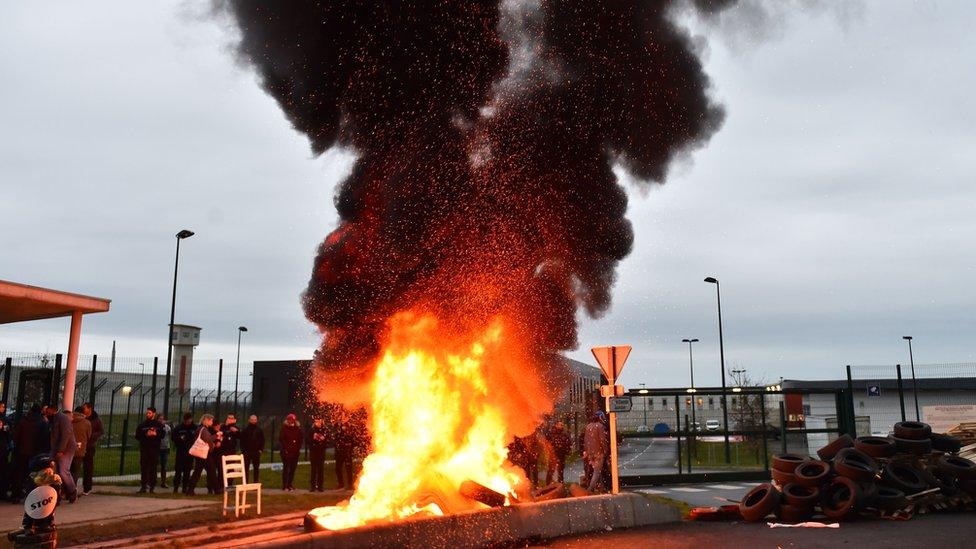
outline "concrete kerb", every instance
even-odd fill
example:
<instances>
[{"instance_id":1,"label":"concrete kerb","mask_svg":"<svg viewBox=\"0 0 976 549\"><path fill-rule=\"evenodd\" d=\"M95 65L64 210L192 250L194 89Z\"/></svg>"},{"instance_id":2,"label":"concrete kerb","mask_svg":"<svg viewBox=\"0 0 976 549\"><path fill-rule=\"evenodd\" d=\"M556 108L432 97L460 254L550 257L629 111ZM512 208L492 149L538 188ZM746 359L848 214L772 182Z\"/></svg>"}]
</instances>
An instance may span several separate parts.
<instances>
[{"instance_id":1,"label":"concrete kerb","mask_svg":"<svg viewBox=\"0 0 976 549\"><path fill-rule=\"evenodd\" d=\"M538 503L489 509L439 517L426 517L388 524L373 525L335 532L325 531L295 535L249 544L250 548L288 548L345 549L383 546L468 549L507 544L525 540L539 540L611 529L636 527L681 520L680 512L673 507L648 499L638 494L627 493L615 495L604 495L556 500Z\"/></svg>"}]
</instances>

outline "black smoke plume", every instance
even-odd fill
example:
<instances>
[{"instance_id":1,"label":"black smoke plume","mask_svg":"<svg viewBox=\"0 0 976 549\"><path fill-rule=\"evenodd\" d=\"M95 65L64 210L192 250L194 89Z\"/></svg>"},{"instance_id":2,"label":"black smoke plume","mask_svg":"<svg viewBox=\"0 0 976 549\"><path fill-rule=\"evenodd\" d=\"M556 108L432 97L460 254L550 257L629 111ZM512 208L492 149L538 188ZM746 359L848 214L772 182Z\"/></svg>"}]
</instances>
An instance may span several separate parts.
<instances>
[{"instance_id":1,"label":"black smoke plume","mask_svg":"<svg viewBox=\"0 0 976 549\"><path fill-rule=\"evenodd\" d=\"M386 320L396 312L419 307L435 313L458 329L477 326L498 313L511 319L531 353L541 358L577 346L576 321L578 307L594 318L609 309L617 264L632 251L634 233L626 216L627 198L612 169L619 165L642 181L663 182L674 158L704 145L723 123L723 110L708 97L709 81L687 31L674 22L674 9L690 7L709 14L729 6L729 0L696 0L680 3L657 0L546 0L530 5L472 0L269 2L246 0L224 3L240 31L239 53L254 67L265 90L274 97L295 128L307 135L316 154L338 145L356 153L357 162L334 196L341 223L320 246L303 302L306 315L325 333L318 362L337 376L359 376L382 343ZM505 11L522 10L527 17L503 17Z\"/></svg>"}]
</instances>

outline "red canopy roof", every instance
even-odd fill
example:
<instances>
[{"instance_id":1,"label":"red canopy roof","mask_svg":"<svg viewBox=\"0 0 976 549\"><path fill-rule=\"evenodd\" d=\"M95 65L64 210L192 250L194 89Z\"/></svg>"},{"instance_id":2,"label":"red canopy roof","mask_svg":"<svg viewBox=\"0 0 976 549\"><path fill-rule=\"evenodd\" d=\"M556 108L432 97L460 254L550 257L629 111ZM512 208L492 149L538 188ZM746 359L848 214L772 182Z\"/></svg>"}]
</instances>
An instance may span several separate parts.
<instances>
[{"instance_id":1,"label":"red canopy roof","mask_svg":"<svg viewBox=\"0 0 976 549\"><path fill-rule=\"evenodd\" d=\"M84 314L106 312L110 309L110 300L101 298L43 288L0 280L0 324L69 316L76 310Z\"/></svg>"}]
</instances>

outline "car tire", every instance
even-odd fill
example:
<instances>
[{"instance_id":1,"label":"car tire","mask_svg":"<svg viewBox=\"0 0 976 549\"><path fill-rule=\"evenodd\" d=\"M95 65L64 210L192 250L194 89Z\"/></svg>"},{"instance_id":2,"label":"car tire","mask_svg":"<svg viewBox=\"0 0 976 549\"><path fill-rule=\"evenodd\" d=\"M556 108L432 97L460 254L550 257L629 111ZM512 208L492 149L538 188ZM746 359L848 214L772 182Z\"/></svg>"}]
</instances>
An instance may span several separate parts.
<instances>
[{"instance_id":1,"label":"car tire","mask_svg":"<svg viewBox=\"0 0 976 549\"><path fill-rule=\"evenodd\" d=\"M779 471L789 473L793 473L798 465L810 458L794 454L779 454L773 455L772 468Z\"/></svg>"},{"instance_id":2,"label":"car tire","mask_svg":"<svg viewBox=\"0 0 976 549\"><path fill-rule=\"evenodd\" d=\"M774 469L770 471L772 479L778 486L782 487L796 482L796 476L792 473L788 473Z\"/></svg>"},{"instance_id":3,"label":"car tire","mask_svg":"<svg viewBox=\"0 0 976 549\"><path fill-rule=\"evenodd\" d=\"M904 492L895 488L887 486L879 486L875 501L875 507L881 511L892 512L899 510L905 507L908 502Z\"/></svg>"},{"instance_id":4,"label":"car tire","mask_svg":"<svg viewBox=\"0 0 976 549\"><path fill-rule=\"evenodd\" d=\"M931 438L931 427L925 423L913 421L902 421L894 424L894 436L903 439L919 440Z\"/></svg>"},{"instance_id":5,"label":"car tire","mask_svg":"<svg viewBox=\"0 0 976 549\"><path fill-rule=\"evenodd\" d=\"M739 505L740 513L746 522L756 522L763 519L775 510L779 503L780 494L772 484L764 483L757 486L751 490L744 496Z\"/></svg>"},{"instance_id":6,"label":"car tire","mask_svg":"<svg viewBox=\"0 0 976 549\"><path fill-rule=\"evenodd\" d=\"M882 482L886 485L902 491L907 495L911 495L926 490L928 486L916 469L905 463L893 462L889 462L884 468L882 472Z\"/></svg>"},{"instance_id":7,"label":"car tire","mask_svg":"<svg viewBox=\"0 0 976 549\"><path fill-rule=\"evenodd\" d=\"M788 504L784 504L779 506L776 514L780 521L784 523L794 524L806 521L811 518L813 512L812 507L805 507Z\"/></svg>"},{"instance_id":8,"label":"car tire","mask_svg":"<svg viewBox=\"0 0 976 549\"><path fill-rule=\"evenodd\" d=\"M834 468L837 474L861 482L873 481L878 473L878 467L873 458L863 452L854 448L845 448L838 452L833 461Z\"/></svg>"},{"instance_id":9,"label":"car tire","mask_svg":"<svg viewBox=\"0 0 976 549\"><path fill-rule=\"evenodd\" d=\"M956 456L944 455L939 458L937 468L952 478L964 480L976 479L976 463L968 459Z\"/></svg>"},{"instance_id":10,"label":"car tire","mask_svg":"<svg viewBox=\"0 0 976 549\"><path fill-rule=\"evenodd\" d=\"M917 470L922 480L926 482L930 488L938 488L943 495L950 496L957 494L959 490L957 479L938 468L931 469L919 468Z\"/></svg>"},{"instance_id":11,"label":"car tire","mask_svg":"<svg viewBox=\"0 0 976 549\"><path fill-rule=\"evenodd\" d=\"M872 481L867 482L858 482L859 494L854 506L859 510L874 506L878 495L878 487L876 483Z\"/></svg>"},{"instance_id":12,"label":"car tire","mask_svg":"<svg viewBox=\"0 0 976 549\"><path fill-rule=\"evenodd\" d=\"M957 453L961 448L961 441L958 439L949 435L937 433L932 433L931 438L933 450L952 453Z\"/></svg>"},{"instance_id":13,"label":"car tire","mask_svg":"<svg viewBox=\"0 0 976 549\"><path fill-rule=\"evenodd\" d=\"M873 458L881 458L893 456L896 452L897 448L893 440L886 437L866 436L856 438L854 448Z\"/></svg>"},{"instance_id":14,"label":"car tire","mask_svg":"<svg viewBox=\"0 0 976 549\"><path fill-rule=\"evenodd\" d=\"M970 496L976 498L976 479L967 479L959 482L959 486L961 490Z\"/></svg>"},{"instance_id":15,"label":"car tire","mask_svg":"<svg viewBox=\"0 0 976 549\"><path fill-rule=\"evenodd\" d=\"M895 436L893 439L898 452L916 455L923 455L931 452L932 448L932 444L931 439L908 439L902 438Z\"/></svg>"},{"instance_id":16,"label":"car tire","mask_svg":"<svg viewBox=\"0 0 976 549\"><path fill-rule=\"evenodd\" d=\"M820 459L826 461L833 459L837 452L844 448L853 447L854 445L854 441L849 435L844 434L817 451L817 454Z\"/></svg>"},{"instance_id":17,"label":"car tire","mask_svg":"<svg viewBox=\"0 0 976 549\"><path fill-rule=\"evenodd\" d=\"M819 487L825 484L830 480L831 474L831 469L829 464L823 461L810 459L800 464L796 469L794 474L796 483L804 486L813 487Z\"/></svg>"},{"instance_id":18,"label":"car tire","mask_svg":"<svg viewBox=\"0 0 976 549\"><path fill-rule=\"evenodd\" d=\"M824 490L821 505L822 512L829 518L837 520L842 520L852 515L855 510L857 500L860 494L860 488L857 483L850 479L845 477L836 477L831 482Z\"/></svg>"},{"instance_id":19,"label":"car tire","mask_svg":"<svg viewBox=\"0 0 976 549\"><path fill-rule=\"evenodd\" d=\"M782 499L787 505L804 508L811 508L819 502L821 497L821 492L819 487L815 486L806 486L794 483L783 486L782 493Z\"/></svg>"}]
</instances>

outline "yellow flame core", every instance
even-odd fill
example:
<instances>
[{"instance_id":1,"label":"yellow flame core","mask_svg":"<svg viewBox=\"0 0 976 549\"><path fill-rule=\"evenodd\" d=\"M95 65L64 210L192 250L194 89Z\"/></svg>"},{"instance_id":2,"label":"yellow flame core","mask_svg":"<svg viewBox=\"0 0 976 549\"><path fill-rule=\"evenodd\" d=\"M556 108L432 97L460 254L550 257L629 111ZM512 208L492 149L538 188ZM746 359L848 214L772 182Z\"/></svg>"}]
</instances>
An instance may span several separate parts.
<instances>
[{"instance_id":1,"label":"yellow flame core","mask_svg":"<svg viewBox=\"0 0 976 549\"><path fill-rule=\"evenodd\" d=\"M508 433L502 409L504 400L490 394L484 369L486 354L497 350L502 336L502 322L497 320L480 336L452 350L451 342L443 341L434 316L403 313L392 318L390 342L379 360L372 383L369 421L373 452L366 457L354 494L345 505L315 509L309 513L324 527L332 530L343 529L383 520L393 520L419 514L441 514L482 506L458 495L458 487L466 480L473 480L503 494L512 494L523 476L506 462Z\"/></svg>"}]
</instances>

